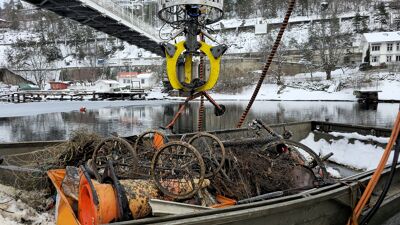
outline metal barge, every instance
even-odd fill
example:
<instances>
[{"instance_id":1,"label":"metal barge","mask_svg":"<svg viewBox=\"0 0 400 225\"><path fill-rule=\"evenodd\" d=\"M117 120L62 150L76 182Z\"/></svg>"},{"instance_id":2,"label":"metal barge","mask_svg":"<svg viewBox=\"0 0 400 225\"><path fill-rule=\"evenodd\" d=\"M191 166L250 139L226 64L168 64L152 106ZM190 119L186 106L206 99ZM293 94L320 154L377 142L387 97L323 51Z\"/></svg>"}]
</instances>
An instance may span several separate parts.
<instances>
[{"instance_id":1,"label":"metal barge","mask_svg":"<svg viewBox=\"0 0 400 225\"><path fill-rule=\"evenodd\" d=\"M367 171L343 178L332 184L324 187L311 189L297 194L221 209L216 209L182 215L176 215L161 217L155 217L138 220L115 223L119 225L142 224L273 224L313 224L320 225L345 224L362 193L363 189L371 178L373 171ZM347 133L356 132L363 135L371 135L381 137L390 137L391 129L331 123L329 122L309 121L305 122L271 125L276 131L282 133L284 129L291 130L294 135L291 140L299 141L307 137L310 132L314 133L316 139L338 139L328 133L334 131ZM397 213L400 206L400 173L397 169L390 190L378 212L369 224L381 224L393 217L398 217ZM60 143L60 141L51 142L19 143L0 144L0 154L12 156L16 154L19 158L29 155L31 151L39 151L47 146L51 146ZM224 140L246 137L251 130L245 128L210 132ZM0 166L0 183L14 185L11 174L15 173L15 168L7 166ZM374 204L389 176L389 168L387 168L382 175L370 204ZM40 173L41 171L29 171L20 170L21 173ZM175 136L179 137L181 135L171 135L172 139ZM127 137L128 140L135 137ZM45 179L40 182L47 182ZM380 143L370 143L378 145Z\"/></svg>"}]
</instances>

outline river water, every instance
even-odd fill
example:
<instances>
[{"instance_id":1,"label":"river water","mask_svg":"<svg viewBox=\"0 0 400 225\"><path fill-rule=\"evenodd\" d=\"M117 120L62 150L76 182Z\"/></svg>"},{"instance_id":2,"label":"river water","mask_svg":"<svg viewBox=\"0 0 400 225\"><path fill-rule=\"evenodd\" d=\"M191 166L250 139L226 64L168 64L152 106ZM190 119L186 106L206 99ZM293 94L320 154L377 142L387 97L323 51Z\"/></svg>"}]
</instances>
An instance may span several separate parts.
<instances>
[{"instance_id":1,"label":"river water","mask_svg":"<svg viewBox=\"0 0 400 225\"><path fill-rule=\"evenodd\" d=\"M179 102L156 101L140 104L133 102L120 102L107 104L103 102L51 102L39 104L35 103L17 104L0 104L0 142L40 141L49 140L66 140L75 130L84 129L99 133L104 136L109 136L113 131L123 136L134 135L149 129L167 125L179 107ZM399 106L398 104L381 103L374 107L366 107L355 102L293 102L259 101L254 104L247 120L258 118L270 124L277 123L318 120L353 124L391 127L395 119ZM215 117L213 108L210 104L206 104L204 123L204 130L216 130L234 128L248 102L233 101L235 102L221 102L226 106L227 112L222 117ZM174 128L174 132L188 132L197 130L197 122L199 103L195 101L188 106ZM78 104L83 106L90 105L85 113L79 112Z\"/></svg>"}]
</instances>

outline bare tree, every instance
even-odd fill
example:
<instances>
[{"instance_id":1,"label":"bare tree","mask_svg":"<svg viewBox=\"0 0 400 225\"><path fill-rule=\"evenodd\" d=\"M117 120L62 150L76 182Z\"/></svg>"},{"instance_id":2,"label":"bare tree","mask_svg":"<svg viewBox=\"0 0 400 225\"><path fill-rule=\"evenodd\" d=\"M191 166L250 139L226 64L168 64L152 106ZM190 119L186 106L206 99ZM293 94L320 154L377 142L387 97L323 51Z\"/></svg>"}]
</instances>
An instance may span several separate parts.
<instances>
[{"instance_id":1,"label":"bare tree","mask_svg":"<svg viewBox=\"0 0 400 225\"><path fill-rule=\"evenodd\" d=\"M282 77L285 75L283 71L284 65L287 61L287 57L289 54L289 49L287 45L285 44L285 40L282 40L282 41L276 53L275 54L273 61L273 65L270 70L270 72L273 76L275 80L278 85L283 85L284 81L283 83ZM269 53L271 50L274 40L272 36L268 34L267 41L263 44L262 51L263 52Z\"/></svg>"},{"instance_id":2,"label":"bare tree","mask_svg":"<svg viewBox=\"0 0 400 225\"><path fill-rule=\"evenodd\" d=\"M47 78L48 69L53 65L52 61L49 61L48 57L43 50L43 43L39 41L37 42L34 41L26 42L19 40L13 46L13 48L8 50L7 55L9 67L15 69L21 69L29 71L26 75L27 79L32 78L39 87L39 88L43 89Z\"/></svg>"},{"instance_id":3,"label":"bare tree","mask_svg":"<svg viewBox=\"0 0 400 225\"><path fill-rule=\"evenodd\" d=\"M308 44L310 45L314 53L318 55L318 62L313 64L319 64L322 69L326 72L326 79L329 80L331 79L331 72L336 69L336 67L339 63L345 52L347 47L351 46L351 34L342 32L341 33L339 20L336 16L336 10L334 10L330 18L327 18L327 12L323 12L322 19L318 22L314 22L310 27Z\"/></svg>"},{"instance_id":4,"label":"bare tree","mask_svg":"<svg viewBox=\"0 0 400 225\"><path fill-rule=\"evenodd\" d=\"M299 50L300 54L301 52L301 58L298 63L304 65L304 68L305 66L307 72L310 74L311 80L313 80L313 72L318 66L313 64L314 60L314 52L310 43L308 42L303 43L299 43L295 38L292 38L290 41L295 49Z\"/></svg>"}]
</instances>

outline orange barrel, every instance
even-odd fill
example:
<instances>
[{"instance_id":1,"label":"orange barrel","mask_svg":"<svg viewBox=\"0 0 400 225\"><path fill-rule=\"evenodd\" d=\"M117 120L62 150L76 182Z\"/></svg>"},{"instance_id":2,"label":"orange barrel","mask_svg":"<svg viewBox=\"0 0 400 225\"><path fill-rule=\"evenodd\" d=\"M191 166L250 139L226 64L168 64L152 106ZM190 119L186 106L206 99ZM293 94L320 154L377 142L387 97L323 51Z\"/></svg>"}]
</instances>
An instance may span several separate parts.
<instances>
[{"instance_id":1,"label":"orange barrel","mask_svg":"<svg viewBox=\"0 0 400 225\"><path fill-rule=\"evenodd\" d=\"M79 191L78 212L78 216L79 220L82 225L86 225L107 224L113 221L116 221L118 217L118 201L113 186L110 184L101 184L94 180L91 180L94 190L94 192L92 188L85 176L82 176ZM97 195L98 203L96 205L96 196L93 195Z\"/></svg>"}]
</instances>

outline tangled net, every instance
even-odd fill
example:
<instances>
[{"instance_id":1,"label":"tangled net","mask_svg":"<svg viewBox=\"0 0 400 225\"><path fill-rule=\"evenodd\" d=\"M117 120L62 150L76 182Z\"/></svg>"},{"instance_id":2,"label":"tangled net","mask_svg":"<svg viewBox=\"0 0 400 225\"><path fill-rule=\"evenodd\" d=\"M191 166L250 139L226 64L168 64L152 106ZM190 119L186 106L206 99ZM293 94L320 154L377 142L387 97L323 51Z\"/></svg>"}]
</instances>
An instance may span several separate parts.
<instances>
[{"instance_id":1,"label":"tangled net","mask_svg":"<svg viewBox=\"0 0 400 225\"><path fill-rule=\"evenodd\" d=\"M296 181L288 174L292 173L293 169L298 166L291 157L290 154L283 154L276 158L269 156L265 151L261 151L261 146L246 146L245 145L232 147L227 149L227 161L224 169L215 177L211 183L215 193L225 196L240 200L276 191L289 190L297 187Z\"/></svg>"},{"instance_id":2,"label":"tangled net","mask_svg":"<svg viewBox=\"0 0 400 225\"><path fill-rule=\"evenodd\" d=\"M47 178L46 170L64 168L67 166L78 166L90 159L97 144L101 141L101 137L97 134L91 133L86 130L78 130L71 134L70 139L64 143L48 147L40 151L36 151L28 153L14 155L4 156L4 160L3 165L9 166L9 169L4 169L0 174L0 178L8 184L14 187L26 190L41 190L50 188L50 184Z\"/></svg>"}]
</instances>

